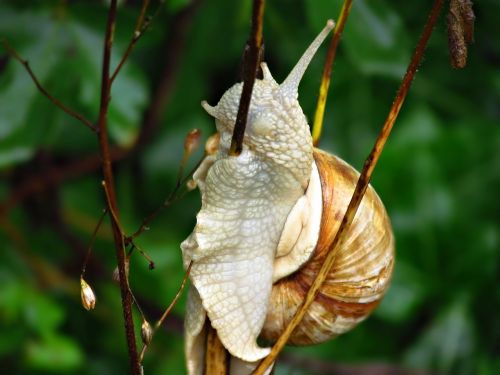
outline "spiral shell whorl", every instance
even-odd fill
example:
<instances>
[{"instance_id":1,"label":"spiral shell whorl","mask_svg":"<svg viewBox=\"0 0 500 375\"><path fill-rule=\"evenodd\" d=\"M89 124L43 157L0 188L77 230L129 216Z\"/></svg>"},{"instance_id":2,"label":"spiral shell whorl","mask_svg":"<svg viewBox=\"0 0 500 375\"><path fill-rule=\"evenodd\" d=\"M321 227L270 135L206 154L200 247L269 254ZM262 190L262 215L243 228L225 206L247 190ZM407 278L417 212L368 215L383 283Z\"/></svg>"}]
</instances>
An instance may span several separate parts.
<instances>
[{"instance_id":1,"label":"spiral shell whorl","mask_svg":"<svg viewBox=\"0 0 500 375\"><path fill-rule=\"evenodd\" d=\"M347 331L366 318L378 304L389 284L394 262L394 240L389 219L382 203L371 185L367 190L345 240L339 247L335 262L315 301L309 309L305 317L288 342L297 345L304 345L323 342ZM312 258L298 271L274 284L265 324L261 334L266 340L275 341L284 329L303 300L325 258L341 222L359 175L352 167L337 157L315 149L314 156L320 175L323 199L323 214L319 240Z\"/></svg>"}]
</instances>

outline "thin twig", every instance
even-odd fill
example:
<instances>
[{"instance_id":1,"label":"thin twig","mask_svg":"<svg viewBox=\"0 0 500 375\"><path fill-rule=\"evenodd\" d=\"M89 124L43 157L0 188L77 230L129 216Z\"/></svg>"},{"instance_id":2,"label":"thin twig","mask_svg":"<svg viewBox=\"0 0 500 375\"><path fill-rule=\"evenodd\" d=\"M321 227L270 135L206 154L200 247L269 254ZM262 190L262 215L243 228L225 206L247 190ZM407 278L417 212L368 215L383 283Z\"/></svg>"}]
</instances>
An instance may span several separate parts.
<instances>
[{"instance_id":1,"label":"thin twig","mask_svg":"<svg viewBox=\"0 0 500 375\"><path fill-rule=\"evenodd\" d=\"M54 104L62 110L68 114L81 122L91 130L96 133L97 129L96 126L82 115L79 113L68 107L59 100L50 94L42 85L32 70L30 66L28 61L22 58L19 54L7 41L8 40L3 39L2 44L10 56L12 57L22 64L29 75L40 92Z\"/></svg>"},{"instance_id":2,"label":"thin twig","mask_svg":"<svg viewBox=\"0 0 500 375\"><path fill-rule=\"evenodd\" d=\"M192 260L186 270L186 271L180 286L174 298L169 305L160 318L156 323L153 330L151 339L153 338L157 331L162 325L165 320L169 315L171 311L178 301L184 289L188 279L192 266ZM145 353L147 349L148 345L144 345L139 358L140 362L142 363Z\"/></svg>"},{"instance_id":3,"label":"thin twig","mask_svg":"<svg viewBox=\"0 0 500 375\"><path fill-rule=\"evenodd\" d=\"M194 0L173 18L170 35L159 49L167 52L161 64L163 68L159 81L152 96L152 100L149 107L145 113L141 124L140 131L133 146L126 149L114 146L110 150L111 158L113 162L127 158L135 158L153 138L152 136L158 126L159 120L169 99L185 46L186 33L197 10L202 1ZM96 153L76 158L61 166L53 166L34 175L30 175L12 189L11 195L7 199L0 203L0 216L6 215L22 201L51 187L93 172L101 166L101 156Z\"/></svg>"},{"instance_id":4,"label":"thin twig","mask_svg":"<svg viewBox=\"0 0 500 375\"><path fill-rule=\"evenodd\" d=\"M235 124L233 132L229 154L235 156L239 155L242 150L242 146L250 104L253 88L259 67L259 64L262 57L263 25L263 18L264 14L265 0L254 0L253 7L251 35L246 47L248 53L245 54L245 58L243 63L244 67L244 81L241 95Z\"/></svg>"},{"instance_id":5,"label":"thin twig","mask_svg":"<svg viewBox=\"0 0 500 375\"><path fill-rule=\"evenodd\" d=\"M178 179L174 188L165 200L163 204L157 208L150 214L144 218L139 228L130 236L126 237L125 242L127 245L132 242L136 238L149 229L149 225L151 221L155 219L164 209L168 207L179 197L178 194L179 190L184 186L201 164L206 155L204 154L202 157L191 170L183 179L179 179L182 177L181 165L179 168Z\"/></svg>"},{"instance_id":6,"label":"thin twig","mask_svg":"<svg viewBox=\"0 0 500 375\"><path fill-rule=\"evenodd\" d=\"M139 40L144 34L144 33L148 28L151 22L151 19L147 19L145 22L145 14L149 5L149 0L143 0L139 15L134 29L133 35L128 45L126 50L121 59L110 78L111 84L113 84L114 80L121 70L121 69ZM161 4L160 5L155 13L155 16L160 8Z\"/></svg>"},{"instance_id":7,"label":"thin twig","mask_svg":"<svg viewBox=\"0 0 500 375\"><path fill-rule=\"evenodd\" d=\"M161 317L155 325L155 331L161 326L166 318L170 313L172 309L175 305L180 297L188 279L192 266L192 261L191 261L186 271L180 287L174 298Z\"/></svg>"},{"instance_id":8,"label":"thin twig","mask_svg":"<svg viewBox=\"0 0 500 375\"><path fill-rule=\"evenodd\" d=\"M336 54L337 49L340 39L342 33L352 5L352 0L344 0L333 34L331 41L329 45L322 75L322 79L319 91L317 104L314 119L312 131L313 145L316 147L320 140L327 97L329 89L331 73Z\"/></svg>"},{"instance_id":9,"label":"thin twig","mask_svg":"<svg viewBox=\"0 0 500 375\"><path fill-rule=\"evenodd\" d=\"M111 83L109 74L111 53L116 15L117 0L111 0L107 21L104 45L103 50L100 105L98 125L98 136L100 151L102 158L102 166L108 209L111 214L111 222L118 266L122 305L127 343L130 365L132 374L137 375L141 375L141 368L138 358L135 333L132 312L132 297L129 288L125 262L126 262L124 250L124 237L119 222L116 197L107 128L107 115L110 98Z\"/></svg>"},{"instance_id":10,"label":"thin twig","mask_svg":"<svg viewBox=\"0 0 500 375\"><path fill-rule=\"evenodd\" d=\"M443 4L443 0L436 0L433 6L428 19L413 56L382 129L371 152L365 162L350 202L327 256L304 300L282 334L274 345L269 355L263 359L253 374L258 374L262 375L265 371L276 359L288 340L288 339L302 319L307 310L314 300L319 290L334 262L336 257L338 245L342 242L349 227L352 222L360 203L369 184L373 171L377 163L392 128L410 87L417 69L423 56L427 44L440 13Z\"/></svg>"},{"instance_id":11,"label":"thin twig","mask_svg":"<svg viewBox=\"0 0 500 375\"><path fill-rule=\"evenodd\" d=\"M77 157L71 159L63 165L51 165L46 168L42 168L36 173L31 173L18 184L14 185L11 194L7 199L0 203L0 216L5 215L23 201L52 187L63 183L71 179L77 178L96 171L101 165L101 156L97 153L90 154ZM111 147L110 152L112 161L120 160L128 155L128 151L122 148L116 147Z\"/></svg>"},{"instance_id":12,"label":"thin twig","mask_svg":"<svg viewBox=\"0 0 500 375\"><path fill-rule=\"evenodd\" d=\"M105 208L102 213L96 225L92 234L90 242L85 256L83 264L81 273L81 277L83 277L85 273L87 264L91 253L95 239L100 228L104 218L108 210Z\"/></svg>"},{"instance_id":13,"label":"thin twig","mask_svg":"<svg viewBox=\"0 0 500 375\"><path fill-rule=\"evenodd\" d=\"M120 233L121 237L125 237L125 233L121 225L121 223L119 219L118 214L113 207L111 207L108 209L111 215L112 221L116 222L117 225ZM112 200L111 194L108 186L105 180L104 179L101 183L103 187L105 193L106 201L109 202Z\"/></svg>"},{"instance_id":14,"label":"thin twig","mask_svg":"<svg viewBox=\"0 0 500 375\"><path fill-rule=\"evenodd\" d=\"M149 269L152 270L155 268L155 264L152 258L141 248L135 243L133 241L131 242L132 248L131 247L130 252L131 254L134 248L135 248L149 263ZM128 237L125 238L125 239L126 240Z\"/></svg>"}]
</instances>

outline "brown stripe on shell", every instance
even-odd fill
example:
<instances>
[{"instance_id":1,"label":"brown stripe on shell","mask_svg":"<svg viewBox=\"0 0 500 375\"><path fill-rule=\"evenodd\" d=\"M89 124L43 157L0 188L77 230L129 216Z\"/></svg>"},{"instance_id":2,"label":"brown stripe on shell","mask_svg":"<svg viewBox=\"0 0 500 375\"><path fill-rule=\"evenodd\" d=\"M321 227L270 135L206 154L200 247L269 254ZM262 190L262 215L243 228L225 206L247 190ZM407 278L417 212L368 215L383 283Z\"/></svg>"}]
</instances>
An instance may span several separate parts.
<instances>
[{"instance_id":1,"label":"brown stripe on shell","mask_svg":"<svg viewBox=\"0 0 500 375\"><path fill-rule=\"evenodd\" d=\"M368 316L379 303L389 284L394 262L394 240L390 222L382 202L370 185L367 191L343 244L339 247L336 259L331 271L315 301L289 341L290 344L303 345L322 342L334 337L350 329ZM352 167L337 157L316 149L314 155L321 179L323 199L323 212L319 239L312 258L298 271L284 279L278 281L273 287L270 306L262 333L262 337L272 342L276 340L290 320L305 296L329 250L351 197L359 175Z\"/></svg>"}]
</instances>

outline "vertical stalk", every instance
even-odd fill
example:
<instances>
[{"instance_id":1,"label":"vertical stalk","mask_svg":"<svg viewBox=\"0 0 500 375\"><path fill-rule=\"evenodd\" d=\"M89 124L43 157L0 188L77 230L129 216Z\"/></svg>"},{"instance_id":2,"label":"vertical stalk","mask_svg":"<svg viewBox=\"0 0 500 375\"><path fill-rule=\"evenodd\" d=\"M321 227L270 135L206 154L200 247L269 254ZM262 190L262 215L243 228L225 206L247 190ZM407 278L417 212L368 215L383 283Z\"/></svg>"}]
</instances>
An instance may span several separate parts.
<instances>
[{"instance_id":1,"label":"vertical stalk","mask_svg":"<svg viewBox=\"0 0 500 375\"><path fill-rule=\"evenodd\" d=\"M217 334L217 332L211 325L209 321L206 322L207 336L207 349L205 357L205 375L229 375L229 354L221 342Z\"/></svg>"},{"instance_id":2,"label":"vertical stalk","mask_svg":"<svg viewBox=\"0 0 500 375\"><path fill-rule=\"evenodd\" d=\"M98 121L98 137L99 145L102 161L102 169L104 181L107 190L106 199L109 212L115 213L110 216L119 273L122 306L127 344L131 370L132 374L137 375L141 375L141 368L138 357L132 312L132 296L129 289L128 280L125 268L126 257L124 251L124 238L118 222L118 210L112 166L107 127L107 116L110 98L111 81L110 78L110 63L116 15L117 0L111 0L107 21L103 53L100 106Z\"/></svg>"},{"instance_id":3,"label":"vertical stalk","mask_svg":"<svg viewBox=\"0 0 500 375\"><path fill-rule=\"evenodd\" d=\"M336 54L337 48L346 22L352 6L352 0L344 0L333 34L328 50L324 66L315 114L312 131L313 145L317 146L320 140L326 103L330 82L331 73Z\"/></svg>"},{"instance_id":4,"label":"vertical stalk","mask_svg":"<svg viewBox=\"0 0 500 375\"><path fill-rule=\"evenodd\" d=\"M246 47L245 58L243 63L244 69L244 81L238 109L237 116L233 133L229 154L235 156L239 155L242 150L242 146L249 108L254 84L262 56L263 32L263 18L264 14L265 0L254 0L253 7L251 35Z\"/></svg>"}]
</instances>

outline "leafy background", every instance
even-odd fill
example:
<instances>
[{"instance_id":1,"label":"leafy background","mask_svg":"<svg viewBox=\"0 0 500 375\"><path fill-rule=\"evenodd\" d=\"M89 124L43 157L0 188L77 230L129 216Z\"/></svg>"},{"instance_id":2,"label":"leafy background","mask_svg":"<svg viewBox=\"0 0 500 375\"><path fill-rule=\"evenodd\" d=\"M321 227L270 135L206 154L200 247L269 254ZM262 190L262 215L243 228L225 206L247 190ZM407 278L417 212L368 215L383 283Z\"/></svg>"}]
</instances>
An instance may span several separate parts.
<instances>
[{"instance_id":1,"label":"leafy background","mask_svg":"<svg viewBox=\"0 0 500 375\"><path fill-rule=\"evenodd\" d=\"M500 374L499 266L500 168L500 36L498 29L500 2L485 0L476 4L477 30L466 69L458 71L449 67L445 21L442 17L373 180L392 218L397 242L397 262L391 289L375 314L355 330L328 343L308 348L290 348L277 368L276 374L359 373L395 368L426 373L459 374ZM0 361L6 374L36 373L114 374L128 371L118 287L110 280L116 261L108 222L99 232L86 276L98 295L96 310L87 313L80 305L78 279L84 254L103 206L95 136L40 95L21 65L0 50L0 307ZM167 0L114 84L109 118L112 140L122 153L116 165L119 204L125 228L130 232L139 226L143 217L160 205L175 184L185 134L196 126L207 136L214 130L212 120L199 108L202 98L213 104L238 77L240 57L249 29L251 2ZM425 20L432 1L402 2L355 0L334 68L321 147L337 153L359 169L384 119ZM0 32L31 64L40 81L57 97L93 120L98 110L101 54L107 4L101 1L0 1ZM153 258L157 268L149 272L146 260L134 255L131 267L131 285L152 322L173 297L183 275L179 245L193 227L200 196L193 191L161 214L137 241ZM277 0L267 2L265 21L266 58L276 79L283 79L321 27L338 14L341 0L292 2ZM182 322L185 304L181 301L146 355L145 370L148 374L183 373ZM116 64L130 39L141 1L121 1L112 62ZM309 69L300 87L300 100L307 117L312 118L325 51L324 47ZM146 126L152 107L157 116ZM201 155L200 149L189 164L193 165Z\"/></svg>"}]
</instances>

